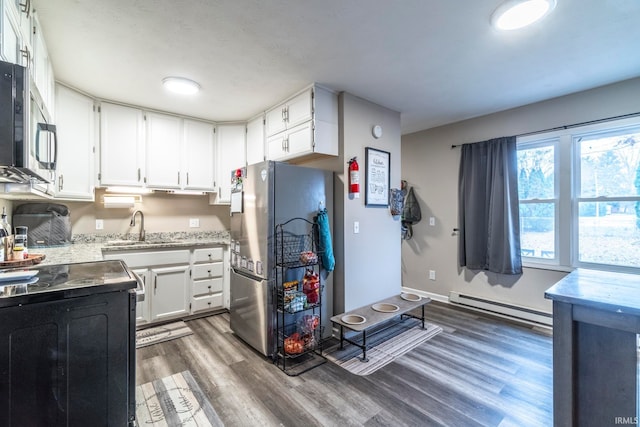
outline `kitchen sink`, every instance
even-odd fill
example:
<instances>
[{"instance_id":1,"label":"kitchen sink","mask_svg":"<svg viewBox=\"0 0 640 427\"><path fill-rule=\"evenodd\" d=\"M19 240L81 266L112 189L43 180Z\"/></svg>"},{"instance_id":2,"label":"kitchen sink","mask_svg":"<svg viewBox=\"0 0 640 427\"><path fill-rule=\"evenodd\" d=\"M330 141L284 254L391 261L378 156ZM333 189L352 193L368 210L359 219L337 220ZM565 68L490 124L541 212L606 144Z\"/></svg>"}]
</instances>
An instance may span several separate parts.
<instances>
[{"instance_id":1,"label":"kitchen sink","mask_svg":"<svg viewBox=\"0 0 640 427\"><path fill-rule=\"evenodd\" d=\"M179 240L167 239L149 239L144 241L130 240L117 240L107 241L104 246L136 246L143 245L166 244L175 243Z\"/></svg>"}]
</instances>

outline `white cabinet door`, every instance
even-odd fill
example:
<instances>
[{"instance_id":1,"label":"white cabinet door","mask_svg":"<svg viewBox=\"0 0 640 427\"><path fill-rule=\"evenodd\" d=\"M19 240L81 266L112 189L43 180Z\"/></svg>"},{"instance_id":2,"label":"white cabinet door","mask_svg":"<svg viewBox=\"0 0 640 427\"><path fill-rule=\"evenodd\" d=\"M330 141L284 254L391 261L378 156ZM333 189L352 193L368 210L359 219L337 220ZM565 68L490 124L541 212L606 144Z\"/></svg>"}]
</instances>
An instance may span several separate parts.
<instances>
[{"instance_id":1,"label":"white cabinet door","mask_svg":"<svg viewBox=\"0 0 640 427\"><path fill-rule=\"evenodd\" d=\"M261 115L247 122L246 141L246 149L247 165L259 163L265 160L265 148L264 125L264 117Z\"/></svg>"},{"instance_id":2,"label":"white cabinet door","mask_svg":"<svg viewBox=\"0 0 640 427\"><path fill-rule=\"evenodd\" d=\"M217 141L216 160L217 184L218 190L216 199L216 203L223 204L230 204L231 176L233 170L246 166L246 161L245 142L246 128L244 124L232 124L230 125L219 125L217 129Z\"/></svg>"},{"instance_id":3,"label":"white cabinet door","mask_svg":"<svg viewBox=\"0 0 640 427\"><path fill-rule=\"evenodd\" d=\"M0 28L1 32L0 46L1 50L0 53L5 61L17 64L24 65L21 53L21 37L19 24L15 16L10 9L10 1L5 1L2 7L2 20Z\"/></svg>"},{"instance_id":4,"label":"white cabinet door","mask_svg":"<svg viewBox=\"0 0 640 427\"><path fill-rule=\"evenodd\" d=\"M142 110L108 103L102 103L100 109L100 185L105 186L111 185L136 186L142 186L144 173L143 167L144 145L144 122Z\"/></svg>"},{"instance_id":5,"label":"white cabinet door","mask_svg":"<svg viewBox=\"0 0 640 427\"><path fill-rule=\"evenodd\" d=\"M94 155L95 123L94 100L59 84L56 88L57 114L56 124L57 128L58 148L57 173L55 191L55 198L83 199L94 200Z\"/></svg>"},{"instance_id":6,"label":"white cabinet door","mask_svg":"<svg viewBox=\"0 0 640 427\"><path fill-rule=\"evenodd\" d=\"M284 159L287 155L286 144L286 132L282 132L267 138L266 144L267 148L267 158L270 160L280 160Z\"/></svg>"},{"instance_id":7,"label":"white cabinet door","mask_svg":"<svg viewBox=\"0 0 640 427\"><path fill-rule=\"evenodd\" d=\"M215 173L214 165L215 151L215 129L213 124L193 120L185 119L183 123L184 149L184 166L185 176L184 188L188 189L214 191Z\"/></svg>"},{"instance_id":8,"label":"white cabinet door","mask_svg":"<svg viewBox=\"0 0 640 427\"><path fill-rule=\"evenodd\" d=\"M267 136L271 136L286 130L285 111L286 113L286 104L282 104L273 108L266 112L265 117L265 131Z\"/></svg>"},{"instance_id":9,"label":"white cabinet door","mask_svg":"<svg viewBox=\"0 0 640 427\"><path fill-rule=\"evenodd\" d=\"M189 272L189 265L181 265L181 266L157 268L150 268L152 301L151 304L151 321L158 321L163 319L183 316L189 313L188 270Z\"/></svg>"},{"instance_id":10,"label":"white cabinet door","mask_svg":"<svg viewBox=\"0 0 640 427\"><path fill-rule=\"evenodd\" d=\"M307 122L287 131L287 143L286 145L288 157L295 157L301 154L313 152L314 144L313 125L311 121Z\"/></svg>"},{"instance_id":11,"label":"white cabinet door","mask_svg":"<svg viewBox=\"0 0 640 427\"><path fill-rule=\"evenodd\" d=\"M149 282L149 273L148 269L144 268L140 269L131 270L135 273L141 278L144 284L145 289L145 295L143 301L136 301L136 325L142 325L150 322L150 315L149 308L150 296L146 293L149 292L148 284Z\"/></svg>"},{"instance_id":12,"label":"white cabinet door","mask_svg":"<svg viewBox=\"0 0 640 427\"><path fill-rule=\"evenodd\" d=\"M177 117L168 115L153 113L146 113L146 183L148 187L168 189L181 189L180 174L180 162L182 131L182 120Z\"/></svg>"},{"instance_id":13,"label":"white cabinet door","mask_svg":"<svg viewBox=\"0 0 640 427\"><path fill-rule=\"evenodd\" d=\"M48 111L52 110L49 104L52 95L49 92L49 84L50 60L45 41L39 22L34 11L32 22L33 22L33 30L32 34L33 40L33 59L32 63L33 69L32 74L35 85Z\"/></svg>"},{"instance_id":14,"label":"white cabinet door","mask_svg":"<svg viewBox=\"0 0 640 427\"><path fill-rule=\"evenodd\" d=\"M313 95L312 89L309 89L292 98L287 103L286 118L287 130L302 123L312 120L313 116Z\"/></svg>"}]
</instances>

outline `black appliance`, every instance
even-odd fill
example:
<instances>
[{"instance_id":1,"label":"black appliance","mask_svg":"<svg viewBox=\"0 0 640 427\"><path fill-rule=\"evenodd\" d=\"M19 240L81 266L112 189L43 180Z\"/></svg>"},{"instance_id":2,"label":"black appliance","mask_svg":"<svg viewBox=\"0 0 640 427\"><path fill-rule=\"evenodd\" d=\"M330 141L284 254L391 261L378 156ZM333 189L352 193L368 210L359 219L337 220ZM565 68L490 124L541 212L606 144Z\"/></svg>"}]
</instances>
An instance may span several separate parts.
<instances>
[{"instance_id":1,"label":"black appliance","mask_svg":"<svg viewBox=\"0 0 640 427\"><path fill-rule=\"evenodd\" d=\"M98 261L98 262L43 266L24 270L0 270L0 425L9 427L30 426L133 426L135 422L135 316L137 278L122 261Z\"/></svg>"},{"instance_id":2,"label":"black appliance","mask_svg":"<svg viewBox=\"0 0 640 427\"><path fill-rule=\"evenodd\" d=\"M57 150L56 125L50 124L37 90L31 90L28 68L0 60L0 183L23 183L36 182L47 183L53 180L56 166Z\"/></svg>"}]
</instances>

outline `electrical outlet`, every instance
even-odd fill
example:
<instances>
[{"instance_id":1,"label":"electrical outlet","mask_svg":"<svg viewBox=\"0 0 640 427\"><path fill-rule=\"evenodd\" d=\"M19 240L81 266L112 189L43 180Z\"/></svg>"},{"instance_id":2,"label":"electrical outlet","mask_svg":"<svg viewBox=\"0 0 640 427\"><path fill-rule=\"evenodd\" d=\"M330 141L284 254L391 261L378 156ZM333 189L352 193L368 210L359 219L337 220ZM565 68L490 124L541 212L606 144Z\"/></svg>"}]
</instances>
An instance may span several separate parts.
<instances>
[{"instance_id":1,"label":"electrical outlet","mask_svg":"<svg viewBox=\"0 0 640 427\"><path fill-rule=\"evenodd\" d=\"M429 225L431 226L435 226L435 217L430 217L429 220Z\"/></svg>"},{"instance_id":2,"label":"electrical outlet","mask_svg":"<svg viewBox=\"0 0 640 427\"><path fill-rule=\"evenodd\" d=\"M189 227L192 228L199 228L200 226L199 222L199 218L190 218L189 221Z\"/></svg>"},{"instance_id":3,"label":"electrical outlet","mask_svg":"<svg viewBox=\"0 0 640 427\"><path fill-rule=\"evenodd\" d=\"M103 230L104 228L104 221L101 219L96 219L95 222L95 229L98 230Z\"/></svg>"},{"instance_id":4,"label":"electrical outlet","mask_svg":"<svg viewBox=\"0 0 640 427\"><path fill-rule=\"evenodd\" d=\"M434 270L429 270L429 279L435 281L436 279L436 274Z\"/></svg>"},{"instance_id":5,"label":"electrical outlet","mask_svg":"<svg viewBox=\"0 0 640 427\"><path fill-rule=\"evenodd\" d=\"M358 234L359 232L359 221L354 221L353 226L353 230L354 234Z\"/></svg>"}]
</instances>

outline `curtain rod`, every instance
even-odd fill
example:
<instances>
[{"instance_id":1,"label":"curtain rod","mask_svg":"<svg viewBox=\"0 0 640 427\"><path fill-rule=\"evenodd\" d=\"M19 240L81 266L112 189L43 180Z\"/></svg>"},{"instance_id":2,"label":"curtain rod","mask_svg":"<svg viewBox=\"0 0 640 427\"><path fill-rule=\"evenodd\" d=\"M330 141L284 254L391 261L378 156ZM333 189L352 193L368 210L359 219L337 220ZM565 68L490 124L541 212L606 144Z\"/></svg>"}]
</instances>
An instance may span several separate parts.
<instances>
[{"instance_id":1,"label":"curtain rod","mask_svg":"<svg viewBox=\"0 0 640 427\"><path fill-rule=\"evenodd\" d=\"M516 135L516 137L528 136L538 134L554 131L568 129L577 127L609 121L640 116L640 112L632 113L621 115L600 119L577 123L575 124L560 126L537 131L534 131ZM457 145L451 145L451 149L457 148L463 144L459 144Z\"/></svg>"}]
</instances>

